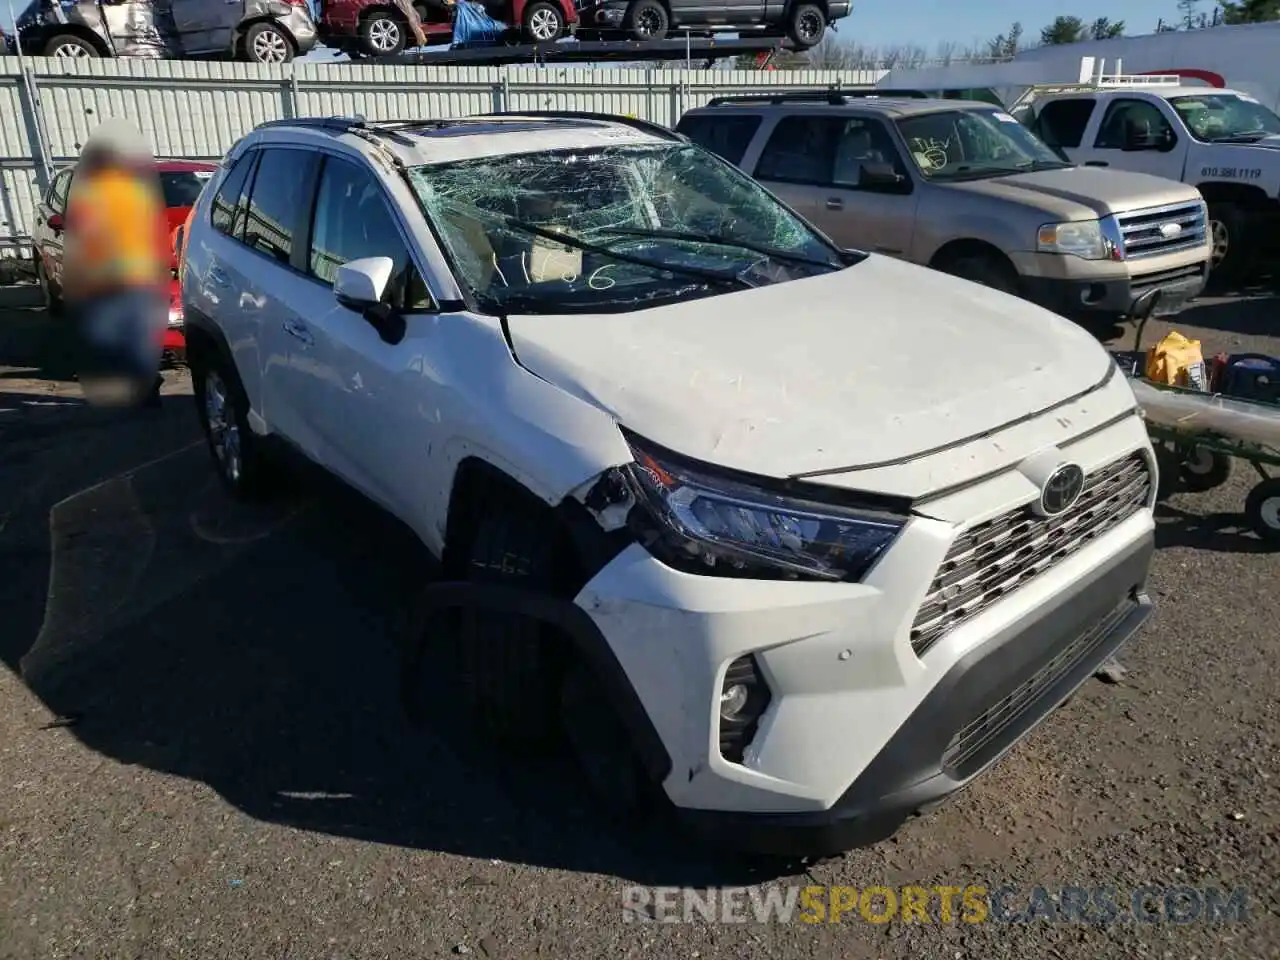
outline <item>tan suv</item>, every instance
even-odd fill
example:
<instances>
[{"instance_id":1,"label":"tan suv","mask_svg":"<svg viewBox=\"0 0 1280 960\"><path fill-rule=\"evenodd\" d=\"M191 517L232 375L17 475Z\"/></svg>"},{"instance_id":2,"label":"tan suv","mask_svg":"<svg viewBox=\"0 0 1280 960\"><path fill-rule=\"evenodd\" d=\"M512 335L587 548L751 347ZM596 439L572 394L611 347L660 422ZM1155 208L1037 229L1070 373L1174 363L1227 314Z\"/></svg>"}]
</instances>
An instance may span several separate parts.
<instances>
[{"instance_id":1,"label":"tan suv","mask_svg":"<svg viewBox=\"0 0 1280 960\"><path fill-rule=\"evenodd\" d=\"M996 106L984 103L832 92L725 97L683 115L677 130L750 174L841 245L901 258L1018 295L1074 319L1113 318L1128 314L1136 300L1155 289L1162 290L1156 313L1173 314L1204 288L1210 255L1204 200L1194 187L1157 176L1076 166Z\"/></svg>"}]
</instances>

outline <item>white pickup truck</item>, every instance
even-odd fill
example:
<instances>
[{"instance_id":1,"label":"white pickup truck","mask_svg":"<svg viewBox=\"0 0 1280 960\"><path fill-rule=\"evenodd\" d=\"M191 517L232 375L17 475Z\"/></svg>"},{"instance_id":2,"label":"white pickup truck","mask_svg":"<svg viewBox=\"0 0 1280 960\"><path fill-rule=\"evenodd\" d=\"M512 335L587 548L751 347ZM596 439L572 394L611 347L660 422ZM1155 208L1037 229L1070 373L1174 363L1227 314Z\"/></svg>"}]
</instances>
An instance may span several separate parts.
<instances>
[{"instance_id":1,"label":"white pickup truck","mask_svg":"<svg viewBox=\"0 0 1280 960\"><path fill-rule=\"evenodd\" d=\"M1214 283L1237 283L1250 277L1262 261L1274 258L1280 246L1280 116L1249 94L1230 89L1192 85L1175 76L1115 76L1083 83L1031 87L1012 106L1010 112L1076 163L1154 174L1196 186L1207 201L1213 240L1212 266Z\"/></svg>"}]
</instances>

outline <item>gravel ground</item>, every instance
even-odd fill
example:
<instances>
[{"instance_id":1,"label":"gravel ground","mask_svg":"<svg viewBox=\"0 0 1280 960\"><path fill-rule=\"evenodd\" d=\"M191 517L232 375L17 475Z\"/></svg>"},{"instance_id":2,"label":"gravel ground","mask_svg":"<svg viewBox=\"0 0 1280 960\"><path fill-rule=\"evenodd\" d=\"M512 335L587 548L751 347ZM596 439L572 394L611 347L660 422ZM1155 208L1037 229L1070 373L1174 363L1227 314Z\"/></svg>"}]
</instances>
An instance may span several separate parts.
<instances>
[{"instance_id":1,"label":"gravel ground","mask_svg":"<svg viewBox=\"0 0 1280 960\"><path fill-rule=\"evenodd\" d=\"M1280 877L1280 671L1280 558L1239 527L1250 475L1241 464L1229 485L1205 495L1178 494L1162 512L1152 588L1159 612L1124 660L1129 672L1115 686L1094 681L964 795L906 826L894 840L788 876L700 852L677 839L618 827L595 816L563 762L504 762L461 746L455 731L409 730L395 707L393 642L400 600L427 568L411 537L351 497L310 484L286 505L249 511L221 497L198 438L186 377L171 373L162 410L123 415L85 409L74 384L51 379L47 351L22 351L45 318L14 309L0 316L0 455L0 958L412 958L470 954L477 957L866 958L1255 958L1280 956L1275 878ZM1115 887L1122 903L1141 885L1249 888L1244 922L1071 924L864 923L854 910L839 923L632 923L621 910L628 885L693 885L760 884L756 891L813 884L1017 887L1008 903L1026 905L1033 887ZM1177 325L1215 350L1279 351L1280 298L1262 296L1197 304Z\"/></svg>"}]
</instances>

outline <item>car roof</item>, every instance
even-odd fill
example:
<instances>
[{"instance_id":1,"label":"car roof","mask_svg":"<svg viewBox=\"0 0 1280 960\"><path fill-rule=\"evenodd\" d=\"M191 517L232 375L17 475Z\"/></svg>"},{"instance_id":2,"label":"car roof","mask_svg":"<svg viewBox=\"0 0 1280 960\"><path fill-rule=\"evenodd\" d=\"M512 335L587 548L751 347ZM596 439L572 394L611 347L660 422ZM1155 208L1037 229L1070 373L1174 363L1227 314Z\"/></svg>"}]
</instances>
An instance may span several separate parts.
<instances>
[{"instance_id":1,"label":"car roof","mask_svg":"<svg viewBox=\"0 0 1280 960\"><path fill-rule=\"evenodd\" d=\"M535 152L599 148L611 146L654 145L672 141L676 134L665 135L621 120L591 117L548 117L533 115L498 115L410 121L367 122L351 120L345 129L340 118L272 122L257 129L267 135L267 142L279 138L296 141L334 135L365 150L373 140L393 154L398 162L408 167Z\"/></svg>"},{"instance_id":2,"label":"car roof","mask_svg":"<svg viewBox=\"0 0 1280 960\"><path fill-rule=\"evenodd\" d=\"M1239 95L1238 90L1191 84L1172 85L1168 84L1143 84L1139 83L1120 86L1090 87L1059 90L1042 95L1042 99L1075 97L1102 94L1125 96L1134 93L1146 93L1165 98L1186 96Z\"/></svg>"},{"instance_id":3,"label":"car roof","mask_svg":"<svg viewBox=\"0 0 1280 960\"><path fill-rule=\"evenodd\" d=\"M788 113L798 111L842 111L853 108L865 113L879 114L897 119L943 111L993 112L1001 110L997 105L971 100L954 100L937 98L883 97L873 95L847 96L842 102L836 103L819 100L793 99L780 98L776 100L756 99L730 100L691 110L687 113L702 115L737 109L755 111L767 110Z\"/></svg>"}]
</instances>

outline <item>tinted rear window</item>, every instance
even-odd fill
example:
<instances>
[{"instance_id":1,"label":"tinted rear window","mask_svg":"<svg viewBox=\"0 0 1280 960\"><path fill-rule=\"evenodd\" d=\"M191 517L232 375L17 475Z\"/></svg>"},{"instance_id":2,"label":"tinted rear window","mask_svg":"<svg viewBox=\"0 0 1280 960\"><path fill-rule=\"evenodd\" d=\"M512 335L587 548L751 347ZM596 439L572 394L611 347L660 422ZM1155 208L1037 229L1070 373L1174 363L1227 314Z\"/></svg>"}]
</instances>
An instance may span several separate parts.
<instances>
[{"instance_id":1,"label":"tinted rear window","mask_svg":"<svg viewBox=\"0 0 1280 960\"><path fill-rule=\"evenodd\" d=\"M761 123L761 117L741 114L726 115L702 114L683 117L677 127L678 131L686 135L694 142L735 165L739 164Z\"/></svg>"},{"instance_id":2,"label":"tinted rear window","mask_svg":"<svg viewBox=\"0 0 1280 960\"><path fill-rule=\"evenodd\" d=\"M204 185L213 176L211 171L184 171L180 172L162 172L160 176L165 205L169 208L189 207L194 205Z\"/></svg>"}]
</instances>

